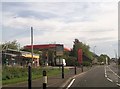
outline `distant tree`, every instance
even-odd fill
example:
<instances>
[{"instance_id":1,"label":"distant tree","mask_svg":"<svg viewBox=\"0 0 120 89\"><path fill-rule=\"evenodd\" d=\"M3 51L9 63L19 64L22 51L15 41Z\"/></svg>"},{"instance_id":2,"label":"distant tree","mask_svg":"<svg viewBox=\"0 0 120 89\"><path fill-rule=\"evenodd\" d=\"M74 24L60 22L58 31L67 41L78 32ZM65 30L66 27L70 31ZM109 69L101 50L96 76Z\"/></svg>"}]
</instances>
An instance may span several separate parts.
<instances>
[{"instance_id":1,"label":"distant tree","mask_svg":"<svg viewBox=\"0 0 120 89\"><path fill-rule=\"evenodd\" d=\"M2 50L10 48L8 49L14 49L18 50L19 49L19 45L17 41L18 40L15 40L11 42L10 41L2 44Z\"/></svg>"},{"instance_id":2,"label":"distant tree","mask_svg":"<svg viewBox=\"0 0 120 89\"><path fill-rule=\"evenodd\" d=\"M94 58L93 57L93 53L88 49L90 49L89 45L87 45L81 42L77 39L75 39L73 47L73 49L70 54L72 56L77 58L78 54L77 53L79 48L81 48L85 56L86 56L90 59Z\"/></svg>"},{"instance_id":3,"label":"distant tree","mask_svg":"<svg viewBox=\"0 0 120 89\"><path fill-rule=\"evenodd\" d=\"M98 61L101 62L105 62L106 60L107 57L109 61L110 59L110 57L109 56L105 54L101 54L98 58Z\"/></svg>"}]
</instances>

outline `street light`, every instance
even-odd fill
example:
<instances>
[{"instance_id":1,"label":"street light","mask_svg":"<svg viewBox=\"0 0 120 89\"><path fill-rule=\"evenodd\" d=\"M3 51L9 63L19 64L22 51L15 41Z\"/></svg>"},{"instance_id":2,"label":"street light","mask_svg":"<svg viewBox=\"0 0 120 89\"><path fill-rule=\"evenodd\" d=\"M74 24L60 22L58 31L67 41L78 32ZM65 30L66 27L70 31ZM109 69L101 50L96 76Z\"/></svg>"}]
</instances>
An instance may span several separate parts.
<instances>
[{"instance_id":1,"label":"street light","mask_svg":"<svg viewBox=\"0 0 120 89\"><path fill-rule=\"evenodd\" d=\"M117 53L116 48L112 48L115 46L111 45L110 45L113 51L113 53L115 57L114 59L116 60L114 60L116 64L117 66L117 61L118 57ZM119 50L119 49L118 48L118 50Z\"/></svg>"}]
</instances>

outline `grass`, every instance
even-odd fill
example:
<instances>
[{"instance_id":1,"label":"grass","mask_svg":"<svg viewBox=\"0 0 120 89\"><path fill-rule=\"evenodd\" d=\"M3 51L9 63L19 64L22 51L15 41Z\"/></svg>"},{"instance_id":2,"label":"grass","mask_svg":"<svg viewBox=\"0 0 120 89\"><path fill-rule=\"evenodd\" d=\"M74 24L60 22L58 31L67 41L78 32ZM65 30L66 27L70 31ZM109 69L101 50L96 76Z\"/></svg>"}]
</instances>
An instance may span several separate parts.
<instances>
[{"instance_id":1,"label":"grass","mask_svg":"<svg viewBox=\"0 0 120 89\"><path fill-rule=\"evenodd\" d=\"M4 80L2 80L2 84L5 85L18 83L23 82L27 82L28 78L28 76L23 76L19 78L15 78ZM46 68L47 76L53 76L61 74L61 70L60 70L57 68ZM41 70L39 74L37 73L36 75L33 71L32 73L32 80L38 79L39 77L39 79L42 78L42 72ZM67 73L69 70L70 69L65 69L65 73ZM34 71L36 70L32 70Z\"/></svg>"}]
</instances>

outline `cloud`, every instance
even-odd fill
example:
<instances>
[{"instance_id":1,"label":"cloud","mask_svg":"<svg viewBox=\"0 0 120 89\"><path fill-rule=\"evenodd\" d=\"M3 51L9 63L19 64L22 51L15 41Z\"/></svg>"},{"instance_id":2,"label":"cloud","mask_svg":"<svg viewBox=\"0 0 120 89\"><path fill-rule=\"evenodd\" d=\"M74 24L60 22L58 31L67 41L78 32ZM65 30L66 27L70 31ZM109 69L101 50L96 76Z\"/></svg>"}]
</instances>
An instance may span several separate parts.
<instances>
[{"instance_id":1,"label":"cloud","mask_svg":"<svg viewBox=\"0 0 120 89\"><path fill-rule=\"evenodd\" d=\"M73 44L74 43L72 41L76 38L83 42L91 45L91 47L96 44L97 45L104 43L102 42L107 42L111 41L116 43L117 37L118 37L117 20L118 19L117 12L117 3L109 2L104 2L106 3L100 2L77 2L79 3L73 2L56 2L50 3L52 2L46 3L42 2L38 3L33 2L31 3L24 3L26 2L19 3L13 2L15 3L3 3L3 24L4 36L3 41L9 40L16 39L23 45L31 43L30 42L30 27L33 26L34 30L34 43L37 44L52 43L50 42L62 43L71 48ZM105 48L105 47L106 46L102 47ZM107 52L107 50L104 51ZM112 44L114 43L109 43Z\"/></svg>"}]
</instances>

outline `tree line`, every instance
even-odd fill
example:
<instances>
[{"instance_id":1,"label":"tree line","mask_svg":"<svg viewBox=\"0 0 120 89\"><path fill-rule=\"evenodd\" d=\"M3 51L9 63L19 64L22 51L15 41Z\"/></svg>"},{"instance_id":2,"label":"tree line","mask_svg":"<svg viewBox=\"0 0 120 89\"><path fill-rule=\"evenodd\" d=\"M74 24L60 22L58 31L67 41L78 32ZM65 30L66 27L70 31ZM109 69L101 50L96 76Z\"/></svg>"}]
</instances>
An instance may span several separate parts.
<instances>
[{"instance_id":1,"label":"tree line","mask_svg":"<svg viewBox=\"0 0 120 89\"><path fill-rule=\"evenodd\" d=\"M79 48L82 49L83 53L84 57L85 56L90 60L93 61L96 54L94 54L94 53L90 51L90 46L85 44L85 43L79 41L79 39L75 39L74 42L73 47L70 52L66 51L64 51L64 55L62 57L66 59L67 64L71 65L78 64L77 60L78 54L78 50ZM2 50L9 49L13 49L18 50L31 52L31 50L27 50L23 48L20 48L20 44L16 41L18 40L14 40L14 41L9 42L11 41L7 42L6 42L0 45L2 49ZM98 62L105 62L107 56L108 60L111 58L109 56L105 54L101 54L99 57L97 54L97 58ZM39 54L39 51L38 50L34 50L34 54L35 53ZM88 65L90 64L90 61L87 63L85 61L86 65Z\"/></svg>"}]
</instances>

